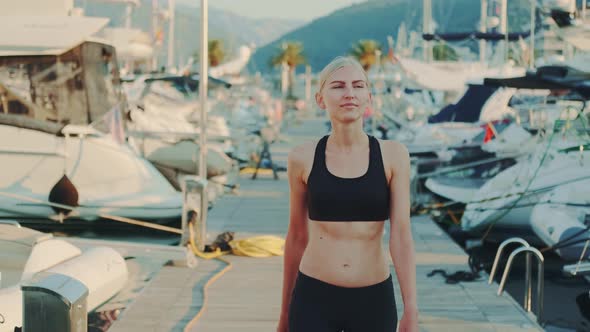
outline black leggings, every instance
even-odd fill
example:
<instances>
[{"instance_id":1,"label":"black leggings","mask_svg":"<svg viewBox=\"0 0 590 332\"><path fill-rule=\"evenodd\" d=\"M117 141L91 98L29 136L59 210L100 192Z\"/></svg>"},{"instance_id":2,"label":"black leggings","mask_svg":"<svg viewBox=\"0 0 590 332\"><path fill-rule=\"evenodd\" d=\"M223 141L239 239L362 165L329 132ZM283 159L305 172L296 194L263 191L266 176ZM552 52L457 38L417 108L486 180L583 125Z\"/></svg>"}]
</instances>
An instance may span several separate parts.
<instances>
[{"instance_id":1,"label":"black leggings","mask_svg":"<svg viewBox=\"0 0 590 332\"><path fill-rule=\"evenodd\" d=\"M392 279L391 275L384 281L377 284L364 287L349 288L336 286L311 277L299 272L297 277L292 296L289 311L289 332L395 332L397 325L397 314Z\"/></svg>"}]
</instances>

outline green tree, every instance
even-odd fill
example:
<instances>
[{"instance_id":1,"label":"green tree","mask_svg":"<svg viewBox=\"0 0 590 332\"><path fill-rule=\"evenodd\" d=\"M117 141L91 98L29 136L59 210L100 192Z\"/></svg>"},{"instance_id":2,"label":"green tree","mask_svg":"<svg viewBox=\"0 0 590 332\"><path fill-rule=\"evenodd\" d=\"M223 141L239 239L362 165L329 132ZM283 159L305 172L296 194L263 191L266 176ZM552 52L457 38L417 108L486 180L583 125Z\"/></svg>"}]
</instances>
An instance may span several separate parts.
<instances>
[{"instance_id":1,"label":"green tree","mask_svg":"<svg viewBox=\"0 0 590 332\"><path fill-rule=\"evenodd\" d=\"M353 44L351 49L349 53L358 60L363 67L367 73L371 67L377 63L377 53L382 51L382 46L377 41L373 40L359 40L357 43Z\"/></svg>"},{"instance_id":2,"label":"green tree","mask_svg":"<svg viewBox=\"0 0 590 332\"><path fill-rule=\"evenodd\" d=\"M298 65L305 64L307 63L304 53L303 43L295 41L288 42L284 42L278 47L275 55L271 57L270 61L270 65L274 67L280 66L285 62L288 68L288 76L289 80L288 89L288 98L294 98L293 92L294 78L295 74L295 70Z\"/></svg>"},{"instance_id":3,"label":"green tree","mask_svg":"<svg viewBox=\"0 0 590 332\"><path fill-rule=\"evenodd\" d=\"M212 39L214 40L209 40L208 45L208 50L209 64L211 67L215 67L219 65L224 59L225 57L225 53L222 40L216 39Z\"/></svg>"},{"instance_id":4,"label":"green tree","mask_svg":"<svg viewBox=\"0 0 590 332\"><path fill-rule=\"evenodd\" d=\"M446 44L442 43L437 43L433 48L433 56L434 60L439 61L457 61L459 60L459 56L457 54L455 50Z\"/></svg>"}]
</instances>

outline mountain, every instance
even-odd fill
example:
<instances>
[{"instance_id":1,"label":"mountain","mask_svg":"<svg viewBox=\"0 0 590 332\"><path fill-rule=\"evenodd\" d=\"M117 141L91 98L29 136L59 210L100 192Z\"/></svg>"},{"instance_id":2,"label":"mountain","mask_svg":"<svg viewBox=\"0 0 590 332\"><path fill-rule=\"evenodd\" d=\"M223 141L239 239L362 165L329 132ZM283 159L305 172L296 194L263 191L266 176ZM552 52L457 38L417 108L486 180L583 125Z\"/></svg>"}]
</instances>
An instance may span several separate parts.
<instances>
[{"instance_id":1,"label":"mountain","mask_svg":"<svg viewBox=\"0 0 590 332\"><path fill-rule=\"evenodd\" d=\"M228 57L232 56L239 46L252 44L261 47L284 34L304 24L304 21L277 19L253 19L240 16L230 12L214 8L209 6L209 39L222 39ZM200 34L200 7L177 3L175 11L175 57L178 63L184 64L190 56L198 50ZM126 5L122 3L106 3L99 0L75 0L75 6L83 8L86 16L110 17L109 27L124 27ZM132 27L148 32L152 32L152 0L141 0L140 6L134 9L131 17ZM166 63L166 56L168 31L166 22L160 24L162 33L164 37L163 43L160 49L158 63ZM160 12L164 12L169 8L161 6Z\"/></svg>"},{"instance_id":2,"label":"mountain","mask_svg":"<svg viewBox=\"0 0 590 332\"><path fill-rule=\"evenodd\" d=\"M267 73L276 70L269 67L269 60L278 50L280 44L285 41L299 41L303 43L305 55L313 71L318 71L334 57L347 54L352 44L361 39L374 39L380 42L386 49L388 35L397 40L398 26L404 21L408 31L422 31L422 1L402 0L371 0L338 10L329 15L317 19L284 35L265 46L257 49L251 61L250 69ZM480 17L480 1L474 0L437 0L432 2L432 10L433 18L437 25L437 32L457 32L474 31L477 27ZM508 10L509 16L508 21L510 31L528 31L530 7L529 0L510 0ZM296 71L301 72L305 69L301 65Z\"/></svg>"}]
</instances>

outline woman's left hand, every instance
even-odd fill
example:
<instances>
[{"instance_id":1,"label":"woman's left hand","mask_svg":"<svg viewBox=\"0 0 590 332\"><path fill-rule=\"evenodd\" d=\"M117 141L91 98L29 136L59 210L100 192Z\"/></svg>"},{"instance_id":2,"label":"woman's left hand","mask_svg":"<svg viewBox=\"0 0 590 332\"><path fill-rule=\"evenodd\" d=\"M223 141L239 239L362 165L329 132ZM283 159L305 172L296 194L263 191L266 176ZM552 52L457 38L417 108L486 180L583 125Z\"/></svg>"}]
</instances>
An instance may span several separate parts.
<instances>
[{"instance_id":1,"label":"woman's left hand","mask_svg":"<svg viewBox=\"0 0 590 332\"><path fill-rule=\"evenodd\" d=\"M418 312L415 308L410 310L404 310L402 317L399 324L398 332L417 332L419 331L418 322Z\"/></svg>"}]
</instances>

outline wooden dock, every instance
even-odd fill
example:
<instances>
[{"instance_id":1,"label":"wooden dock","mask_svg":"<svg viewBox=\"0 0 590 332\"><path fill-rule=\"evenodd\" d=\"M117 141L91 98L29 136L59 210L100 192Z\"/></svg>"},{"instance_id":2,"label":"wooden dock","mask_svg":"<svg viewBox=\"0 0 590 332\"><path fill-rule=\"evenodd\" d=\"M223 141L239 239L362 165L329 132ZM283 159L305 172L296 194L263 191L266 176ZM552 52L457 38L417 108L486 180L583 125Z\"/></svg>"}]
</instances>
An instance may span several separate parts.
<instances>
[{"instance_id":1,"label":"wooden dock","mask_svg":"<svg viewBox=\"0 0 590 332\"><path fill-rule=\"evenodd\" d=\"M282 257L262 258L252 258L233 256L224 256L231 264L231 268L219 276L207 289L207 297L203 297L203 289L209 280L225 268L226 264L217 260L199 260L198 266L193 269L181 266L165 266L143 291L136 301L129 306L109 330L114 332L159 331L224 332L230 331L253 332L275 331L280 308L282 275ZM528 314L506 292L501 296L496 296L497 284L488 285L486 273L480 281L446 284L441 276L426 277L434 269L443 269L450 273L460 270L468 270L467 255L432 221L425 217L414 217L411 222L416 248L418 297L420 331L543 331L532 316ZM288 188L285 173L280 173L280 180L274 181L271 175L264 175L253 181L248 175L241 176L239 194L225 196L218 201L209 213L208 230L210 239L214 239L217 233L228 230L235 232L238 239L261 234L272 234L285 237L288 223ZM289 149L300 142L323 135L327 131L322 120L307 119L303 124L289 126L287 134L288 141L272 145L273 160L284 165ZM401 294L392 265L397 301L401 317L402 303Z\"/></svg>"}]
</instances>

